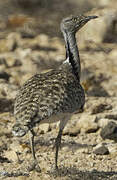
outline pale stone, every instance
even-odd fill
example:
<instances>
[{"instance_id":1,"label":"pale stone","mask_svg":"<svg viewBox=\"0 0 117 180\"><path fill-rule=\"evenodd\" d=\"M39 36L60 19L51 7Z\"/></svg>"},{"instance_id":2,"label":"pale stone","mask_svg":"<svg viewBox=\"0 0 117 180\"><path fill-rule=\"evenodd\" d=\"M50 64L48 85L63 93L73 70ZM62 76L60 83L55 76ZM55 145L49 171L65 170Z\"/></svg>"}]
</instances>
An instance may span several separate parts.
<instances>
[{"instance_id":1,"label":"pale stone","mask_svg":"<svg viewBox=\"0 0 117 180\"><path fill-rule=\"evenodd\" d=\"M76 124L76 127L82 131L83 132L84 132L88 133L97 131L98 127L98 124L96 122L97 117L94 115L89 115L87 112L86 114L82 114L80 118Z\"/></svg>"},{"instance_id":2,"label":"pale stone","mask_svg":"<svg viewBox=\"0 0 117 180\"><path fill-rule=\"evenodd\" d=\"M8 151L5 151L4 154L5 157L9 159L7 160L10 160L16 162L18 159L16 152L12 150Z\"/></svg>"},{"instance_id":3,"label":"pale stone","mask_svg":"<svg viewBox=\"0 0 117 180\"><path fill-rule=\"evenodd\" d=\"M40 124L39 129L40 134L44 134L49 131L50 127L48 123L43 123L45 124Z\"/></svg>"},{"instance_id":4,"label":"pale stone","mask_svg":"<svg viewBox=\"0 0 117 180\"><path fill-rule=\"evenodd\" d=\"M99 127L104 127L108 124L109 120L110 119L105 118L101 118L98 122Z\"/></svg>"},{"instance_id":5,"label":"pale stone","mask_svg":"<svg viewBox=\"0 0 117 180\"><path fill-rule=\"evenodd\" d=\"M99 155L105 155L109 154L109 150L108 149L105 145L101 144L99 144L94 148L94 152L93 150L94 154Z\"/></svg>"}]
</instances>

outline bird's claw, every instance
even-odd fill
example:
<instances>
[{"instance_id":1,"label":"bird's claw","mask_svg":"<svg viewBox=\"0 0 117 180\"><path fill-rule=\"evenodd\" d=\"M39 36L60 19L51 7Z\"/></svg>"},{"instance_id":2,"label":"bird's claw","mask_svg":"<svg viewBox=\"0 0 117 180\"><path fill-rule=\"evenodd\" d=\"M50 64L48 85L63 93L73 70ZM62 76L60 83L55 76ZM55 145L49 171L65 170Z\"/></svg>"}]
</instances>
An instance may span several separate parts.
<instances>
[{"instance_id":1,"label":"bird's claw","mask_svg":"<svg viewBox=\"0 0 117 180\"><path fill-rule=\"evenodd\" d=\"M40 165L39 167L37 160L36 162L36 160L32 163L31 164L28 168L28 171L32 171L35 170L40 173L41 171Z\"/></svg>"}]
</instances>

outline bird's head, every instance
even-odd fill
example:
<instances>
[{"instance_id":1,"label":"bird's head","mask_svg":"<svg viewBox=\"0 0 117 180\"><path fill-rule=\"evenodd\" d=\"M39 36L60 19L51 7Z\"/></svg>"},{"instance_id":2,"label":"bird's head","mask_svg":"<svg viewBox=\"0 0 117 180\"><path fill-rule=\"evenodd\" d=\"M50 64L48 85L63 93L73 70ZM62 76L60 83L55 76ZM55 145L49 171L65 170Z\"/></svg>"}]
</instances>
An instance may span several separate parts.
<instances>
[{"instance_id":1,"label":"bird's head","mask_svg":"<svg viewBox=\"0 0 117 180\"><path fill-rule=\"evenodd\" d=\"M66 18L63 19L61 23L61 31L64 32L75 33L76 32L81 28L89 21L92 19L94 19L98 17L99 16L88 16L81 15L77 16L70 16Z\"/></svg>"}]
</instances>

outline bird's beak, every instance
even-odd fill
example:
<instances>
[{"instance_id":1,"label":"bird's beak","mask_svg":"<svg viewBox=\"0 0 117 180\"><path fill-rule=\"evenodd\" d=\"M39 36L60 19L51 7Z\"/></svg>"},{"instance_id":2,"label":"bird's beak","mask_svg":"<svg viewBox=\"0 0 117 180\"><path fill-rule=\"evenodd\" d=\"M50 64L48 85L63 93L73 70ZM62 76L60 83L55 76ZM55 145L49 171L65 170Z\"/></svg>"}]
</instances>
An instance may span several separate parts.
<instances>
[{"instance_id":1,"label":"bird's beak","mask_svg":"<svg viewBox=\"0 0 117 180\"><path fill-rule=\"evenodd\" d=\"M98 16L87 16L87 18L85 19L89 20L98 18Z\"/></svg>"}]
</instances>

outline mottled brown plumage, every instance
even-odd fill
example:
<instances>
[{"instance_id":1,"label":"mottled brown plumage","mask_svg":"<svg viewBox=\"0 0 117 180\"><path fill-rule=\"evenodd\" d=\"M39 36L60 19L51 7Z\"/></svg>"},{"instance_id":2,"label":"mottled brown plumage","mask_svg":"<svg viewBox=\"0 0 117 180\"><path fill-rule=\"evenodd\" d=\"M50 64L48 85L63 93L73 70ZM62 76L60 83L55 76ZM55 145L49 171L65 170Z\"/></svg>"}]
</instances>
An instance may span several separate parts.
<instances>
[{"instance_id":1,"label":"mottled brown plumage","mask_svg":"<svg viewBox=\"0 0 117 180\"><path fill-rule=\"evenodd\" d=\"M34 138L33 127L41 123L48 122L50 123L60 119L60 126L58 135L56 139L55 145L56 149L55 160L55 165L58 169L57 162L58 156L58 152L60 145L62 132L67 122L72 114L79 109L83 108L85 101L85 96L84 91L80 84L80 60L78 51L75 37L75 33L85 24L91 19L97 18L94 16L72 16L62 20L61 26L61 30L64 36L66 48L67 60L56 70L52 70L46 73L40 74L36 74L23 85L19 91L16 97L14 113L16 119L16 123L13 128L13 134L16 136L23 136L29 131L32 135L30 139L31 146L33 157L36 160L34 148Z\"/></svg>"},{"instance_id":2,"label":"mottled brown plumage","mask_svg":"<svg viewBox=\"0 0 117 180\"><path fill-rule=\"evenodd\" d=\"M70 69L66 68L61 68L63 69L53 70L52 71L42 74L37 74L25 83L18 93L17 98L15 104L15 109L14 113L16 118L16 122L23 124L25 126L29 125L33 127L36 123L39 123L45 119L53 115L56 115L60 113L71 113L77 110L83 106L84 104L84 92L76 77L72 72L70 74Z\"/></svg>"}]
</instances>

